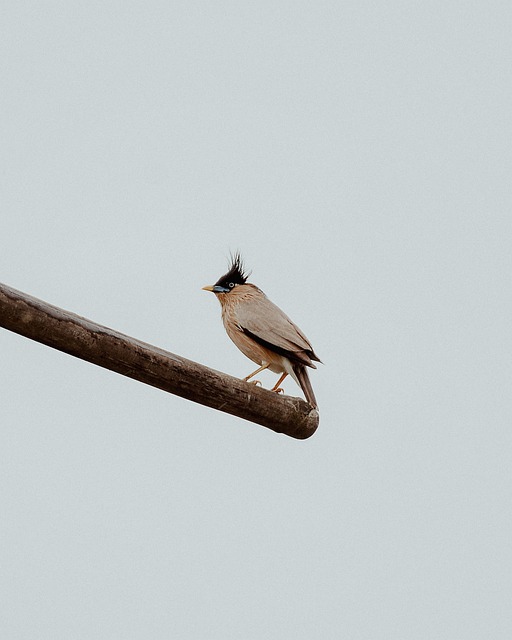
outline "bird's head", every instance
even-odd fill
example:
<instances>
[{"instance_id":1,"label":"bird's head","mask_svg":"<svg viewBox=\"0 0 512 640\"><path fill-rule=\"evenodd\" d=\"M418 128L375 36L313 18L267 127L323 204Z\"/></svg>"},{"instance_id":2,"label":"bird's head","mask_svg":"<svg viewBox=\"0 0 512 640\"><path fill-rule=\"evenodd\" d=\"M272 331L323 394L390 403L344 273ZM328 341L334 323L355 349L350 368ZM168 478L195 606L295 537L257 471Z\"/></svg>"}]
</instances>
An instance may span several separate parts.
<instances>
[{"instance_id":1,"label":"bird's head","mask_svg":"<svg viewBox=\"0 0 512 640\"><path fill-rule=\"evenodd\" d=\"M238 286L245 284L249 274L245 270L240 254L238 252L231 256L231 261L229 271L218 280L214 285L208 285L203 287L204 290L210 291L216 294L227 294L229 293Z\"/></svg>"}]
</instances>

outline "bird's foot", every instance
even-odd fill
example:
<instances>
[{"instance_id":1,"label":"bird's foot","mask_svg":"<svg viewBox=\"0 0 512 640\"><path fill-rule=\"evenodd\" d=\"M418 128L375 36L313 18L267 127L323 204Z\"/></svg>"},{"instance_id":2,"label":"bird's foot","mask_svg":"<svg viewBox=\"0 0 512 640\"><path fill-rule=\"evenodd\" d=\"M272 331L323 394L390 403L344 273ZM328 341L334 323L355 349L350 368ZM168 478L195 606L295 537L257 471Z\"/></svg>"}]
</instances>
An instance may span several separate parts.
<instances>
[{"instance_id":1,"label":"bird's foot","mask_svg":"<svg viewBox=\"0 0 512 640\"><path fill-rule=\"evenodd\" d=\"M284 389L282 388L273 388L272 391L278 394L280 393L284 393Z\"/></svg>"},{"instance_id":2,"label":"bird's foot","mask_svg":"<svg viewBox=\"0 0 512 640\"><path fill-rule=\"evenodd\" d=\"M257 380L248 380L250 381L245 380L250 384L253 384L257 386L257 385L262 386L262 385L261 381Z\"/></svg>"}]
</instances>

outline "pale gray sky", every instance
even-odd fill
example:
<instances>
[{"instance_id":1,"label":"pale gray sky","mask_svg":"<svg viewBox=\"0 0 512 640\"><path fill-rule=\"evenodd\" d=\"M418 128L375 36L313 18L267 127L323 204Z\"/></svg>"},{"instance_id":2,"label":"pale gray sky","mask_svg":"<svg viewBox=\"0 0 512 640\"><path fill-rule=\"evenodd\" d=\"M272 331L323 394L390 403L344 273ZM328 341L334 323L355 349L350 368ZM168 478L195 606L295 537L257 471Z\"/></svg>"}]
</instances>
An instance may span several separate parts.
<instances>
[{"instance_id":1,"label":"pale gray sky","mask_svg":"<svg viewBox=\"0 0 512 640\"><path fill-rule=\"evenodd\" d=\"M255 282L302 328L325 363L310 375L321 409L320 428L313 438L300 442L156 390L0 330L0 540L1 638L17 639L228 639L495 640L512 638L512 589L511 214L511 2L151 2L96 2L10 2L1 9L1 220L0 279L9 285L138 338L234 375L245 376L253 367L225 336L216 299L200 289L223 274L230 249L241 249ZM301 394L289 380L286 393Z\"/></svg>"}]
</instances>

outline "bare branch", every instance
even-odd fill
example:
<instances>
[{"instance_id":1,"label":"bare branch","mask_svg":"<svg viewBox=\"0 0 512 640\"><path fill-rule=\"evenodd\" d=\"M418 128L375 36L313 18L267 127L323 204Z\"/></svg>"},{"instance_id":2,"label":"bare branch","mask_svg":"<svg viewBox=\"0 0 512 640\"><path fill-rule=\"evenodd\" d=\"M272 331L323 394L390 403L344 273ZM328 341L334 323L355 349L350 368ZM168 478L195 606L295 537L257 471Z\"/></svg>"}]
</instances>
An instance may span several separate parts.
<instances>
[{"instance_id":1,"label":"bare branch","mask_svg":"<svg viewBox=\"0 0 512 640\"><path fill-rule=\"evenodd\" d=\"M24 336L79 358L192 401L229 413L298 439L306 439L314 433L318 425L319 417L318 412L302 399L279 395L130 337L8 287L0 283L0 326Z\"/></svg>"}]
</instances>

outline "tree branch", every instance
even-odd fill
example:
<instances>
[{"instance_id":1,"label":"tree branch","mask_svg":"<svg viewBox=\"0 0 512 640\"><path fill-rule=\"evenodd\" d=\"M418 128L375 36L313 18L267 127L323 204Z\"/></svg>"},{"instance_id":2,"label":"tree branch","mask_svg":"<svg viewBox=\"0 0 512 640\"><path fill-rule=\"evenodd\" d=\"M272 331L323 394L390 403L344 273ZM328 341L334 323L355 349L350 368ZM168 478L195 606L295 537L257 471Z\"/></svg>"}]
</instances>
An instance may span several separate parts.
<instances>
[{"instance_id":1,"label":"tree branch","mask_svg":"<svg viewBox=\"0 0 512 640\"><path fill-rule=\"evenodd\" d=\"M229 413L298 439L306 439L314 433L318 425L319 417L318 412L302 399L279 395L125 335L25 294L0 283L0 326L26 337L79 358L192 401Z\"/></svg>"}]
</instances>

